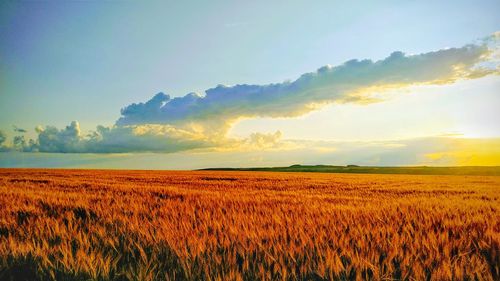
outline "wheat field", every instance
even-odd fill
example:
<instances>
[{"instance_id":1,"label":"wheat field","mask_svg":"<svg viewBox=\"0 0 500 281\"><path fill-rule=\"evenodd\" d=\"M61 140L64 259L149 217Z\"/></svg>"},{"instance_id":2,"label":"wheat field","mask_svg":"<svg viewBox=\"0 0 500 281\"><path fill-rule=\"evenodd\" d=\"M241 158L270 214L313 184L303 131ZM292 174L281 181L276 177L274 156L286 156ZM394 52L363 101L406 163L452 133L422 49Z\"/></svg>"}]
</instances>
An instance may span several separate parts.
<instances>
[{"instance_id":1,"label":"wheat field","mask_svg":"<svg viewBox=\"0 0 500 281\"><path fill-rule=\"evenodd\" d=\"M0 169L0 280L368 280L500 280L500 177L476 176L438 176L245 172L199 171L109 171L87 170Z\"/></svg>"}]
</instances>

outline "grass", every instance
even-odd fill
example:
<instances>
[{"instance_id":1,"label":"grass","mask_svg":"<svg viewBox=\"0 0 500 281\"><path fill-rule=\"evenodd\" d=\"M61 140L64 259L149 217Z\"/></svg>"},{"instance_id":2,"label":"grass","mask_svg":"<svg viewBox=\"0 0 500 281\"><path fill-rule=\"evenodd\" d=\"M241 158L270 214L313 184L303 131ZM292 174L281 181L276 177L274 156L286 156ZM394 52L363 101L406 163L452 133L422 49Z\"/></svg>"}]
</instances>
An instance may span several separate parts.
<instances>
[{"instance_id":1,"label":"grass","mask_svg":"<svg viewBox=\"0 0 500 281\"><path fill-rule=\"evenodd\" d=\"M500 177L474 176L364 175L356 174L243 172L237 171L198 171L192 172L0 169L0 280L333 280L458 280L500 280L500 222L499 201Z\"/></svg>"},{"instance_id":2,"label":"grass","mask_svg":"<svg viewBox=\"0 0 500 281\"><path fill-rule=\"evenodd\" d=\"M421 175L472 175L495 176L500 176L500 166L466 166L444 167L414 166L403 167L377 166L366 166L350 165L344 166L322 165L294 165L286 167L265 167L243 168L213 168L201 169L201 170L224 171L256 171L279 172L310 172L333 173L350 173L373 174L398 174Z\"/></svg>"}]
</instances>

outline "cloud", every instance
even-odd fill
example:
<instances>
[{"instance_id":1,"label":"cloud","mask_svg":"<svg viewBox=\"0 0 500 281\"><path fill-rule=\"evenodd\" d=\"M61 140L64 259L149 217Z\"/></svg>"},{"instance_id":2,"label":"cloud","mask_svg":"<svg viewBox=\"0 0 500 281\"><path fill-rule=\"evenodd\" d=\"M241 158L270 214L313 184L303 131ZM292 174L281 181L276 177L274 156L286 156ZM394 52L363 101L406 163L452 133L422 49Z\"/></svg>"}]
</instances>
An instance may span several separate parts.
<instances>
[{"instance_id":1,"label":"cloud","mask_svg":"<svg viewBox=\"0 0 500 281\"><path fill-rule=\"evenodd\" d=\"M27 151L77 153L116 153L139 152L174 152L204 148L223 148L224 150L272 148L280 144L281 132L270 134L254 133L247 139L218 138L208 137L204 134L193 131L179 129L168 125L152 124L110 127L98 126L96 130L87 136L82 135L77 121L73 121L70 125L61 130L51 126L45 127L37 127L38 141L27 146L23 136L18 136L14 139L16 150Z\"/></svg>"},{"instance_id":2,"label":"cloud","mask_svg":"<svg viewBox=\"0 0 500 281\"><path fill-rule=\"evenodd\" d=\"M10 150L8 146L4 145L6 140L7 140L7 136L1 129L0 131L0 152L6 152Z\"/></svg>"},{"instance_id":3,"label":"cloud","mask_svg":"<svg viewBox=\"0 0 500 281\"><path fill-rule=\"evenodd\" d=\"M55 127L49 126L45 128L39 126L34 129L38 134L38 142L36 147L39 151L46 152L81 152L85 151L83 148L83 143L81 139L81 132L80 127L78 122L74 121L64 129L59 130Z\"/></svg>"},{"instance_id":4,"label":"cloud","mask_svg":"<svg viewBox=\"0 0 500 281\"><path fill-rule=\"evenodd\" d=\"M453 166L458 165L500 165L500 138L479 139L458 137L441 136L443 137L429 137L390 141L366 142L324 142L323 147L336 147L332 153L328 153L322 156L325 163L334 162L343 164L376 165L394 166L407 165ZM320 144L309 144L304 147L311 147L322 146Z\"/></svg>"},{"instance_id":5,"label":"cloud","mask_svg":"<svg viewBox=\"0 0 500 281\"><path fill-rule=\"evenodd\" d=\"M193 93L173 99L161 92L145 103L132 104L121 110L122 117L117 121L116 125L157 124L181 125L195 122L202 125L214 122L221 131L227 129L228 125L240 118L267 117L294 117L302 115L329 103L367 103L376 101L371 94L374 90L409 87L414 85L449 84L461 79L474 79L493 74L498 74L500 69L479 65L489 59L492 51L488 44L484 43L479 45L469 45L459 48L452 48L416 55L406 55L401 52L394 52L386 58L378 61L364 60L350 60L339 66L324 66L314 72L304 74L295 81L264 85L251 85L219 86L206 90L204 97Z\"/></svg>"},{"instance_id":6,"label":"cloud","mask_svg":"<svg viewBox=\"0 0 500 281\"><path fill-rule=\"evenodd\" d=\"M4 132L0 130L0 146L2 146L5 141L7 137L5 133Z\"/></svg>"},{"instance_id":7,"label":"cloud","mask_svg":"<svg viewBox=\"0 0 500 281\"><path fill-rule=\"evenodd\" d=\"M172 152L212 146L216 145L212 140L208 140L205 136L191 132L178 129L170 126L149 124L145 125L108 127L98 126L96 130L90 134L83 136L78 122L74 120L70 125L65 128L60 130L52 126L44 127L37 127L38 139L37 143L33 146L34 150L42 152L85 153L115 153L138 152Z\"/></svg>"},{"instance_id":8,"label":"cloud","mask_svg":"<svg viewBox=\"0 0 500 281\"><path fill-rule=\"evenodd\" d=\"M256 133L245 139L227 138L228 131L234 122L243 118L267 117L274 118L288 118L300 116L330 103L355 103L362 104L380 101L373 93L391 89L398 89L418 85L437 85L454 83L459 80L475 79L489 75L496 75L500 73L498 56L500 33L495 34L475 44L471 44L458 48L452 48L414 55L407 55L402 52L394 52L384 59L379 61L365 60L350 60L338 66L324 66L313 72L304 74L294 81L263 85L253 85L241 84L233 86L219 86L206 90L203 96L193 92L181 97L171 98L168 94L158 93L147 102L130 104L121 110L121 116L112 127L97 126L96 132L83 136L80 130L79 124L75 121L65 128L60 130L54 127L37 127L38 139L27 143L22 139L17 139L17 146L25 150L45 152L98 153L142 152L172 152L202 148L273 148L281 144L281 132L267 135Z\"/></svg>"},{"instance_id":9,"label":"cloud","mask_svg":"<svg viewBox=\"0 0 500 281\"><path fill-rule=\"evenodd\" d=\"M0 153L0 167L52 167L136 169L191 169L213 167L237 167L288 166L294 164L319 164L344 165L352 164L384 166L417 165L440 166L471 165L500 165L500 139L470 139L454 137L434 137L391 141L367 142L302 141L294 141L295 147L291 149L252 150L202 151L195 153L184 151L169 153L134 153L112 154L73 154L51 153L40 155L32 153Z\"/></svg>"},{"instance_id":10,"label":"cloud","mask_svg":"<svg viewBox=\"0 0 500 281\"><path fill-rule=\"evenodd\" d=\"M252 133L248 139L249 144L253 146L255 146L259 148L264 148L273 147L279 144L281 140L282 134L279 130L274 133L269 134L257 133Z\"/></svg>"},{"instance_id":11,"label":"cloud","mask_svg":"<svg viewBox=\"0 0 500 281\"><path fill-rule=\"evenodd\" d=\"M204 135L193 131L189 131L180 129L167 125L145 124L146 125L126 126L120 126L109 128L98 126L97 134L89 140L87 150L98 153L109 152L135 152L139 151L156 152L173 152L215 146L217 145L217 140L208 138Z\"/></svg>"},{"instance_id":12,"label":"cloud","mask_svg":"<svg viewBox=\"0 0 500 281\"><path fill-rule=\"evenodd\" d=\"M20 151L29 152L36 151L37 142L32 139L28 141L26 141L25 137L22 135L17 135L13 137L11 142L9 145L7 142L8 137L7 136L4 132L0 130L0 152ZM15 130L16 132L23 133L26 131L24 130L20 130L22 131Z\"/></svg>"},{"instance_id":13,"label":"cloud","mask_svg":"<svg viewBox=\"0 0 500 281\"><path fill-rule=\"evenodd\" d=\"M27 131L27 130L20 128L18 128L18 127L14 125L13 128L15 132L22 133L26 133Z\"/></svg>"}]
</instances>

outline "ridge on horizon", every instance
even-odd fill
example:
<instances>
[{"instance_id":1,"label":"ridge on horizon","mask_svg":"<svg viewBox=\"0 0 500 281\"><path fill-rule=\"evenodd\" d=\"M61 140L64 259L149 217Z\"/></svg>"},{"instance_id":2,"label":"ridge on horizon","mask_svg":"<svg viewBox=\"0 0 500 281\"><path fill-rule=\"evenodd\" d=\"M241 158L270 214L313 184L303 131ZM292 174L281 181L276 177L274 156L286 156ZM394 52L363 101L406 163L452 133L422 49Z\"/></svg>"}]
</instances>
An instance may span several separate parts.
<instances>
[{"instance_id":1,"label":"ridge on horizon","mask_svg":"<svg viewBox=\"0 0 500 281\"><path fill-rule=\"evenodd\" d=\"M196 169L199 171L259 171L282 172L309 172L332 173L352 173L375 174L403 174L426 175L472 175L495 176L500 176L500 166L363 166L351 164L343 166L341 165L328 165L324 164L312 165L294 164L294 165L279 167L252 167L242 168L220 167Z\"/></svg>"}]
</instances>

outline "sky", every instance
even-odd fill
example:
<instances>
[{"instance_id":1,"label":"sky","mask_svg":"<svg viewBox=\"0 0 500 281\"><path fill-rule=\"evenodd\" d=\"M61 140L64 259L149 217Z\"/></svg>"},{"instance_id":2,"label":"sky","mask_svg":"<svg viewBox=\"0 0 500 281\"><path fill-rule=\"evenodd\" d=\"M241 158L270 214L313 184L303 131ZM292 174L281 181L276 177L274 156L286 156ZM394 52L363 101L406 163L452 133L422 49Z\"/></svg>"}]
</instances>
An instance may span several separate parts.
<instances>
[{"instance_id":1,"label":"sky","mask_svg":"<svg viewBox=\"0 0 500 281\"><path fill-rule=\"evenodd\" d=\"M423 165L500 165L500 50L499 1L313 1L126 1L1 1L0 9L0 167L68 167L138 169L189 169L211 167L279 166L296 164Z\"/></svg>"}]
</instances>

